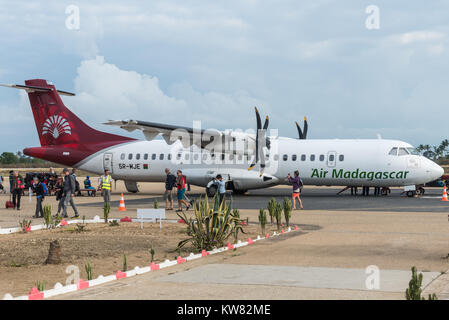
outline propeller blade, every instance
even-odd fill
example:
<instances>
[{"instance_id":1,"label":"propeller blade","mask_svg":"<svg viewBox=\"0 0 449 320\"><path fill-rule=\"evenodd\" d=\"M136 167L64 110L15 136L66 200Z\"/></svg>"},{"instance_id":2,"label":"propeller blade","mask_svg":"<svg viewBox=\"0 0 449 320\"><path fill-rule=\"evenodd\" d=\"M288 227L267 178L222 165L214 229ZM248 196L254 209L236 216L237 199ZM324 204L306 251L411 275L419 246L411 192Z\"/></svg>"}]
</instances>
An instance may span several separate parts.
<instances>
[{"instance_id":1,"label":"propeller blade","mask_svg":"<svg viewBox=\"0 0 449 320\"><path fill-rule=\"evenodd\" d=\"M299 139L303 139L303 133L298 123L299 122L295 122L297 128Z\"/></svg>"},{"instance_id":2,"label":"propeller blade","mask_svg":"<svg viewBox=\"0 0 449 320\"><path fill-rule=\"evenodd\" d=\"M248 169L248 170L252 170L255 166L257 163L259 159L259 142L258 144L259 136L259 131L260 131L262 127L260 115L258 110L256 106L255 108L256 116L257 129L256 130L256 141L255 156L255 160L250 166Z\"/></svg>"},{"instance_id":3,"label":"propeller blade","mask_svg":"<svg viewBox=\"0 0 449 320\"><path fill-rule=\"evenodd\" d=\"M304 117L304 126L303 139L307 139L308 124L307 119L308 118Z\"/></svg>"}]
</instances>

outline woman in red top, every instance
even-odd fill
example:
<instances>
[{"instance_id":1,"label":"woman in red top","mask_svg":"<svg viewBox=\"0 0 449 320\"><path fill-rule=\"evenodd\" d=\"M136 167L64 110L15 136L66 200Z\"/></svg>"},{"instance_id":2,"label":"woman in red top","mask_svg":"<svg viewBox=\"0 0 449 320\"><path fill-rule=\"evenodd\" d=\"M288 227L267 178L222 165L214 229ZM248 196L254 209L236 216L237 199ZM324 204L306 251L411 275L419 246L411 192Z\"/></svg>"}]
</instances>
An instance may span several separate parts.
<instances>
[{"instance_id":1,"label":"woman in red top","mask_svg":"<svg viewBox=\"0 0 449 320\"><path fill-rule=\"evenodd\" d=\"M186 205L186 210L189 210L190 206L187 201L184 200L184 195L186 190L185 185L186 187L186 177L183 175L181 170L177 170L177 194L178 204L178 208L177 212L182 212L182 204Z\"/></svg>"},{"instance_id":2,"label":"woman in red top","mask_svg":"<svg viewBox=\"0 0 449 320\"><path fill-rule=\"evenodd\" d=\"M17 171L16 170L13 174L12 181L12 193L13 199L14 209L20 210L20 206L21 198L25 185L24 185L22 177L19 175Z\"/></svg>"}]
</instances>

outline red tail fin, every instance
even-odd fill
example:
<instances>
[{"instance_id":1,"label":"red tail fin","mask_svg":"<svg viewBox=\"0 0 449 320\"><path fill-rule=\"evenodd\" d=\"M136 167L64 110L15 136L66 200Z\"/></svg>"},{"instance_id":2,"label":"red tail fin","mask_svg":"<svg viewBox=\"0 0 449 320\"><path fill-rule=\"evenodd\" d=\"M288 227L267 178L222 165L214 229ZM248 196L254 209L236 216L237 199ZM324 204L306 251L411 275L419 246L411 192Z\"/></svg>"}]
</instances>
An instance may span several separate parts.
<instances>
[{"instance_id":1,"label":"red tail fin","mask_svg":"<svg viewBox=\"0 0 449 320\"><path fill-rule=\"evenodd\" d=\"M66 165L76 165L82 160L99 151L118 144L134 141L135 139L107 133L96 130L87 125L68 109L64 106L59 94L69 95L73 94L55 89L54 85L47 83L47 81L42 79L26 80L24 85L1 85L3 86L21 89L25 89L28 93L33 114L41 145L41 147L28 148L24 149L24 154L35 157Z\"/></svg>"},{"instance_id":2,"label":"red tail fin","mask_svg":"<svg viewBox=\"0 0 449 320\"><path fill-rule=\"evenodd\" d=\"M39 79L25 81L27 88L31 87L36 89L27 89L32 110L41 145L42 146L68 145L89 144L95 143L116 142L133 139L102 132L94 129L87 125L68 109L64 105L54 85L48 84L46 80ZM59 93L72 95L61 91Z\"/></svg>"}]
</instances>

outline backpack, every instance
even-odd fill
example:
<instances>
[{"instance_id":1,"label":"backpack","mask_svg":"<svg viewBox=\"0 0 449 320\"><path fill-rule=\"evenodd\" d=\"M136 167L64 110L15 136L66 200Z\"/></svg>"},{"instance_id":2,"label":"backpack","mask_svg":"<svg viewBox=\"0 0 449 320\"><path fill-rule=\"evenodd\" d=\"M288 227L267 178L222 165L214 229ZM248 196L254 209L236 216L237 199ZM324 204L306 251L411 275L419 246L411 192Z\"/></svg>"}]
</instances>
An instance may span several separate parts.
<instances>
[{"instance_id":1,"label":"backpack","mask_svg":"<svg viewBox=\"0 0 449 320\"><path fill-rule=\"evenodd\" d=\"M41 183L43 188L43 196L47 196L48 194L48 189L45 183Z\"/></svg>"}]
</instances>

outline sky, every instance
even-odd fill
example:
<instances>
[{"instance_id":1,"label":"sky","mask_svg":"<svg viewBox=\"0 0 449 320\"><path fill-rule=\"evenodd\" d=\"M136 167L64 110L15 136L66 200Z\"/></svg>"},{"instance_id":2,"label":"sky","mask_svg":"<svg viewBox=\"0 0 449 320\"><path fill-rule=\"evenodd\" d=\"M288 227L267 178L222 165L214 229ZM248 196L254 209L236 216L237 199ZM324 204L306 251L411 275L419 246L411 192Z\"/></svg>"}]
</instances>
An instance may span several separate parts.
<instances>
[{"instance_id":1,"label":"sky","mask_svg":"<svg viewBox=\"0 0 449 320\"><path fill-rule=\"evenodd\" d=\"M203 128L242 129L255 128L254 106L258 107L262 115L270 115L270 128L278 129L281 136L298 137L294 122L309 118L309 139L338 138L373 138L398 139L414 144L437 144L448 137L447 118L449 95L449 2L436 0L430 2L349 0L345 1L316 0L296 1L229 0L225 1L188 0L134 1L0 1L0 83L23 83L25 79L42 78L53 82L58 89L74 92L76 97L63 97L66 106L87 123L97 129L144 139L140 132L129 132L103 125L104 121L131 119L187 126L200 119ZM0 87L0 151L18 151L31 146L38 146L39 142L27 96L22 91Z\"/></svg>"}]
</instances>

